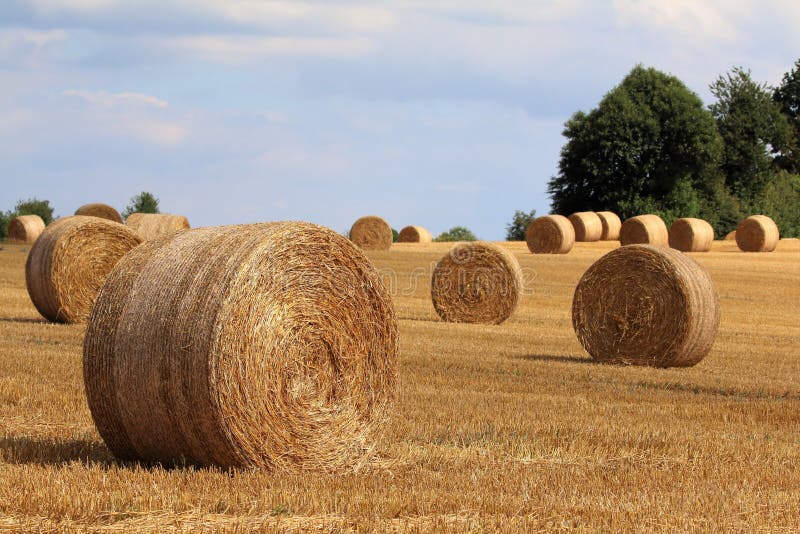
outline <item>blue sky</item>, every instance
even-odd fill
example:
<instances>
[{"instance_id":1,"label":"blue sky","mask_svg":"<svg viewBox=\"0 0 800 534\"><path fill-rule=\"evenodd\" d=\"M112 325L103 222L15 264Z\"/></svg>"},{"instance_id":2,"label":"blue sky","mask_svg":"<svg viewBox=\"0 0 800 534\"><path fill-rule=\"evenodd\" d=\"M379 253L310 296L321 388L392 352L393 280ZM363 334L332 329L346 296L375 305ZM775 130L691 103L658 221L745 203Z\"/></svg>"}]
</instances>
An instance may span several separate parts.
<instances>
[{"instance_id":1,"label":"blue sky","mask_svg":"<svg viewBox=\"0 0 800 534\"><path fill-rule=\"evenodd\" d=\"M397 229L409 224L424 225L436 234L454 225L469 226L481 239L500 240L515 208L547 213L546 181L556 173L563 123L575 110L588 110L638 62L673 73L710 104L709 83L735 65L750 68L755 79L775 84L800 56L800 3L793 1L616 0L612 1L350 1L158 0L3 0L0 11L0 209L10 209L19 198L48 198L61 215L71 214L80 204L101 201L122 209L132 195L147 189L160 198L162 211L186 215L195 226L274 220L309 220L345 232L359 215L381 214Z\"/></svg>"}]
</instances>

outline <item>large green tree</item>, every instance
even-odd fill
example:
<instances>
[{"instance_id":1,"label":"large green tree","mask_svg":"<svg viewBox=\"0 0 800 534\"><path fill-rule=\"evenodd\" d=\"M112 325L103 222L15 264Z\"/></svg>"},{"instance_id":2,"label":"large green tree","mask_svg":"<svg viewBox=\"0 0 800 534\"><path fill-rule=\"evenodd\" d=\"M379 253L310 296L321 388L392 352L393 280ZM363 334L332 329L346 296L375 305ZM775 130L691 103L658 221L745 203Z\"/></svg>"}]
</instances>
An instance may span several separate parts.
<instances>
[{"instance_id":1,"label":"large green tree","mask_svg":"<svg viewBox=\"0 0 800 534\"><path fill-rule=\"evenodd\" d=\"M784 75L781 84L774 90L773 99L779 106L781 111L787 118L792 128L792 139L789 147L783 154L779 155L776 161L783 168L791 172L800 173L800 58L794 63L794 68Z\"/></svg>"},{"instance_id":2,"label":"large green tree","mask_svg":"<svg viewBox=\"0 0 800 534\"><path fill-rule=\"evenodd\" d=\"M740 67L736 67L718 78L709 88L718 101L708 107L716 120L718 129L724 141L724 151L721 166L727 187L739 198L748 203L753 202L761 196L766 186L774 176L776 155L790 154L793 135L789 121L773 98L773 91L765 84L758 83L751 78L750 72Z\"/></svg>"},{"instance_id":3,"label":"large green tree","mask_svg":"<svg viewBox=\"0 0 800 534\"><path fill-rule=\"evenodd\" d=\"M722 143L713 118L697 95L691 91L677 78L654 69L636 65L619 85L606 94L596 108L587 113L578 111L566 122L563 134L567 140L561 152L558 175L550 180L548 190L552 200L552 212L568 215L573 212L588 210L613 210L624 218L647 211L659 213L669 219L678 216L701 216L706 212L718 211L713 208L722 198L718 165L722 150Z\"/></svg>"},{"instance_id":4,"label":"large green tree","mask_svg":"<svg viewBox=\"0 0 800 534\"><path fill-rule=\"evenodd\" d=\"M132 197L129 204L122 213L123 218L126 219L131 213L159 213L159 201L151 192L143 191L133 197Z\"/></svg>"}]
</instances>

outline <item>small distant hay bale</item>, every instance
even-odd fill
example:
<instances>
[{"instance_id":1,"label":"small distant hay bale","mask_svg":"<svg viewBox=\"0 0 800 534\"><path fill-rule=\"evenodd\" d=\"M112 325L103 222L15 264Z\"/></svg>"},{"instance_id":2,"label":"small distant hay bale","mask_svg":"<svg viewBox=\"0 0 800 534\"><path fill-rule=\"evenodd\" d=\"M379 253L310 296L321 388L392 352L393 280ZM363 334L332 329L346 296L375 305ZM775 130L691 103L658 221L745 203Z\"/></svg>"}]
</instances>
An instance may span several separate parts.
<instances>
[{"instance_id":1,"label":"small distant hay bale","mask_svg":"<svg viewBox=\"0 0 800 534\"><path fill-rule=\"evenodd\" d=\"M526 231L526 241L529 251L535 254L567 254L572 248L575 241L575 235L573 225L566 217L559 215L547 215L536 219L530 223Z\"/></svg>"},{"instance_id":2,"label":"small distant hay bale","mask_svg":"<svg viewBox=\"0 0 800 534\"><path fill-rule=\"evenodd\" d=\"M615 213L608 211L602 211L600 212L596 212L601 221L602 227L601 237L600 239L604 241L613 241L618 240L622 223L619 217Z\"/></svg>"},{"instance_id":3,"label":"small distant hay bale","mask_svg":"<svg viewBox=\"0 0 800 534\"><path fill-rule=\"evenodd\" d=\"M428 243L432 242L432 236L428 230L420 226L405 226L400 232L398 236L398 242L421 243Z\"/></svg>"},{"instance_id":4,"label":"small distant hay bale","mask_svg":"<svg viewBox=\"0 0 800 534\"><path fill-rule=\"evenodd\" d=\"M34 243L45 229L45 224L42 218L37 215L20 215L11 220L8 227L7 237L7 241L11 243L20 243L29 244Z\"/></svg>"},{"instance_id":5,"label":"small distant hay bale","mask_svg":"<svg viewBox=\"0 0 800 534\"><path fill-rule=\"evenodd\" d=\"M383 218L376 216L366 216L357 220L351 228L349 236L354 243L361 248L367 250L386 250L391 247L393 239L393 234L390 226Z\"/></svg>"},{"instance_id":6,"label":"small distant hay bale","mask_svg":"<svg viewBox=\"0 0 800 534\"><path fill-rule=\"evenodd\" d=\"M660 367L685 367L695 365L707 355L715 339L720 317L719 299L708 272L688 255L672 249L647 245L632 245L618 248L602 257L586 271L575 290L572 309L573 327L584 349L598 362L606 363Z\"/></svg>"},{"instance_id":7,"label":"small distant hay bale","mask_svg":"<svg viewBox=\"0 0 800 534\"><path fill-rule=\"evenodd\" d=\"M124 225L92 216L70 216L58 220L47 227L31 248L26 265L26 280L28 292L33 303L42 316L53 322L76 323L84 322L89 318L95 298L112 268L124 255L141 243L141 238Z\"/></svg>"},{"instance_id":8,"label":"small distant hay bale","mask_svg":"<svg viewBox=\"0 0 800 534\"><path fill-rule=\"evenodd\" d=\"M431 293L433 305L438 315L445 321L469 323L499 324L509 318L517 308L523 287L523 277L521 268L516 258L510 253L497 245L481 242L471 242L456 245L438 262L434 270L431 285Z\"/></svg>"},{"instance_id":9,"label":"small distant hay bale","mask_svg":"<svg viewBox=\"0 0 800 534\"><path fill-rule=\"evenodd\" d=\"M753 215L741 221L736 230L735 239L740 250L747 252L769 252L774 251L780 238L779 230L775 222L769 217L762 215Z\"/></svg>"},{"instance_id":10,"label":"small distant hay bale","mask_svg":"<svg viewBox=\"0 0 800 534\"><path fill-rule=\"evenodd\" d=\"M398 328L391 297L372 264L350 241L329 229L307 223L292 222L198 228L144 244L127 255L110 274L96 302L84 341L84 379L89 407L98 431L118 459L205 466L334 472L359 466L368 456L389 415L396 384L398 344Z\"/></svg>"},{"instance_id":11,"label":"small distant hay bale","mask_svg":"<svg viewBox=\"0 0 800 534\"><path fill-rule=\"evenodd\" d=\"M633 217L626 220L622 225L619 238L621 245L644 244L667 247L669 243L668 231L665 223L658 215L648 214Z\"/></svg>"},{"instance_id":12,"label":"small distant hay bale","mask_svg":"<svg viewBox=\"0 0 800 534\"><path fill-rule=\"evenodd\" d=\"M190 225L188 220L185 216L165 214L133 213L126 220L126 225L130 227L135 231L146 241L172 235L179 231L189 229Z\"/></svg>"},{"instance_id":13,"label":"small distant hay bale","mask_svg":"<svg viewBox=\"0 0 800 534\"><path fill-rule=\"evenodd\" d=\"M734 230L730 232L724 237L724 240L728 241L729 240L734 240L735 242L736 236L736 231Z\"/></svg>"},{"instance_id":14,"label":"small distant hay bale","mask_svg":"<svg viewBox=\"0 0 800 534\"><path fill-rule=\"evenodd\" d=\"M705 252L710 251L714 241L714 231L711 225L705 220L694 218L679 218L674 221L669 230L669 243L670 247L684 252Z\"/></svg>"},{"instance_id":15,"label":"small distant hay bale","mask_svg":"<svg viewBox=\"0 0 800 534\"><path fill-rule=\"evenodd\" d=\"M75 215L92 216L110 220L115 222L122 223L123 220L120 214L116 209L109 205L101 203L92 203L81 206L76 210Z\"/></svg>"},{"instance_id":16,"label":"small distant hay bale","mask_svg":"<svg viewBox=\"0 0 800 534\"><path fill-rule=\"evenodd\" d=\"M603 227L601 219L596 212L576 212L568 217L573 226L575 235L575 240L579 242L590 242L599 241L602 235Z\"/></svg>"}]
</instances>

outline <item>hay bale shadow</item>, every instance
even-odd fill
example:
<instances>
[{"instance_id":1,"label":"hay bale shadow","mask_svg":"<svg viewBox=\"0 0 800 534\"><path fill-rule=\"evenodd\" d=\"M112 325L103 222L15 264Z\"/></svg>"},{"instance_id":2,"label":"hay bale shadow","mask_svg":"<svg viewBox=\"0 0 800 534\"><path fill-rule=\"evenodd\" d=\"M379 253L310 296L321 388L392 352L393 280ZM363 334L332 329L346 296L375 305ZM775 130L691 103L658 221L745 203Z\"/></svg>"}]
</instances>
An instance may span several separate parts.
<instances>
[{"instance_id":1,"label":"hay bale shadow","mask_svg":"<svg viewBox=\"0 0 800 534\"><path fill-rule=\"evenodd\" d=\"M117 463L106 446L99 441L84 439L67 439L47 438L31 436L11 436L7 435L0 438L0 462L16 464L60 465L74 462L78 462L90 465L100 465L109 466Z\"/></svg>"},{"instance_id":2,"label":"hay bale shadow","mask_svg":"<svg viewBox=\"0 0 800 534\"><path fill-rule=\"evenodd\" d=\"M590 364L594 365L598 363L593 360L594 359L578 356L549 355L543 354L530 354L515 356L512 358L531 361L542 361L566 363L581 364Z\"/></svg>"}]
</instances>

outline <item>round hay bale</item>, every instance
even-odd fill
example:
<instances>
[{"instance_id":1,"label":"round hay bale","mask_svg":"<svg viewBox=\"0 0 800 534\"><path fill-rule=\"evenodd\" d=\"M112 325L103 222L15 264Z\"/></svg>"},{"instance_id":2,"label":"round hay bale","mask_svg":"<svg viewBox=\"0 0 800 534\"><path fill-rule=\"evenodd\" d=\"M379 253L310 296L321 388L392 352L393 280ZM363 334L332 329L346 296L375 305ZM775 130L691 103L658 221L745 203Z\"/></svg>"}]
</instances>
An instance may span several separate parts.
<instances>
[{"instance_id":1,"label":"round hay bale","mask_svg":"<svg viewBox=\"0 0 800 534\"><path fill-rule=\"evenodd\" d=\"M779 230L775 222L769 217L762 215L753 215L740 222L736 230L735 239L740 250L747 252L769 252L774 251L780 238Z\"/></svg>"},{"instance_id":2,"label":"round hay bale","mask_svg":"<svg viewBox=\"0 0 800 534\"><path fill-rule=\"evenodd\" d=\"M176 232L190 228L189 220L184 216L166 214L132 213L126 220L126 224L134 230L146 241L172 235Z\"/></svg>"},{"instance_id":3,"label":"round hay bale","mask_svg":"<svg viewBox=\"0 0 800 534\"><path fill-rule=\"evenodd\" d=\"M708 252L711 248L714 241L714 231L711 225L705 220L694 218L679 218L674 221L669 230L669 247L685 252Z\"/></svg>"},{"instance_id":4,"label":"round hay bale","mask_svg":"<svg viewBox=\"0 0 800 534\"><path fill-rule=\"evenodd\" d=\"M432 237L429 231L423 227L419 226L405 226L400 232L398 236L398 242L421 243L432 243Z\"/></svg>"},{"instance_id":5,"label":"round hay bale","mask_svg":"<svg viewBox=\"0 0 800 534\"><path fill-rule=\"evenodd\" d=\"M614 212L607 211L596 212L602 223L601 240L606 241L618 240L622 223L619 217Z\"/></svg>"},{"instance_id":6,"label":"round hay bale","mask_svg":"<svg viewBox=\"0 0 800 534\"><path fill-rule=\"evenodd\" d=\"M398 329L390 295L370 261L349 240L322 226L293 222L198 228L158 242L148 242L124 258L112 272L99 295L86 335L84 346L84 376L88 403L99 432L116 457L170 465L185 463L226 468L259 467L270 469L336 471L360 465L367 456L388 415L397 379Z\"/></svg>"},{"instance_id":7,"label":"round hay bale","mask_svg":"<svg viewBox=\"0 0 800 534\"><path fill-rule=\"evenodd\" d=\"M535 254L567 254L572 248L575 241L575 235L573 225L566 217L559 215L547 215L536 219L530 223L526 231L526 241L529 251Z\"/></svg>"},{"instance_id":8,"label":"round hay bale","mask_svg":"<svg viewBox=\"0 0 800 534\"><path fill-rule=\"evenodd\" d=\"M665 222L657 215L649 214L632 217L626 220L622 225L619 238L621 245L644 244L667 247L669 243L668 231Z\"/></svg>"},{"instance_id":9,"label":"round hay bale","mask_svg":"<svg viewBox=\"0 0 800 534\"><path fill-rule=\"evenodd\" d=\"M11 243L23 243L27 244L34 243L45 229L45 224L42 218L37 215L21 215L12 219L8 226L7 241Z\"/></svg>"},{"instance_id":10,"label":"round hay bale","mask_svg":"<svg viewBox=\"0 0 800 534\"><path fill-rule=\"evenodd\" d=\"M523 285L522 271L517 259L510 253L497 245L481 242L470 242L456 245L438 262L434 270L431 285L432 302L437 313L444 321L455 322L493 324L500 324L511 316L519 302Z\"/></svg>"},{"instance_id":11,"label":"round hay bale","mask_svg":"<svg viewBox=\"0 0 800 534\"><path fill-rule=\"evenodd\" d=\"M719 300L708 272L688 255L668 248L645 245L633 245L618 248L602 257L586 271L575 290L572 309L573 328L584 348L597 362L660 367L684 367L694 365L704 358L710 350L717 332L720 315Z\"/></svg>"},{"instance_id":12,"label":"round hay bale","mask_svg":"<svg viewBox=\"0 0 800 534\"><path fill-rule=\"evenodd\" d=\"M26 281L28 292L33 303L42 316L51 321L70 323L85 322L89 317L97 294L102 286L107 275L118 261L141 242L141 238L124 225L92 216L70 216L58 220L47 227L31 248L26 265Z\"/></svg>"},{"instance_id":13,"label":"round hay bale","mask_svg":"<svg viewBox=\"0 0 800 534\"><path fill-rule=\"evenodd\" d=\"M601 240L603 227L602 222L597 213L593 212L576 212L568 217L573 226L575 235L575 240L579 242L592 242Z\"/></svg>"},{"instance_id":14,"label":"round hay bale","mask_svg":"<svg viewBox=\"0 0 800 534\"><path fill-rule=\"evenodd\" d=\"M724 240L728 241L729 240L734 240L735 242L736 236L736 231L734 230L725 235Z\"/></svg>"},{"instance_id":15,"label":"round hay bale","mask_svg":"<svg viewBox=\"0 0 800 534\"><path fill-rule=\"evenodd\" d=\"M92 216L110 220L115 222L122 223L123 220L120 214L116 209L109 205L101 203L92 203L81 206L76 210L75 215Z\"/></svg>"},{"instance_id":16,"label":"round hay bale","mask_svg":"<svg viewBox=\"0 0 800 534\"><path fill-rule=\"evenodd\" d=\"M392 230L389 224L383 219L377 216L366 216L357 220L351 228L349 236L352 241L361 248L367 250L386 250L390 248L392 244L393 238Z\"/></svg>"}]
</instances>

